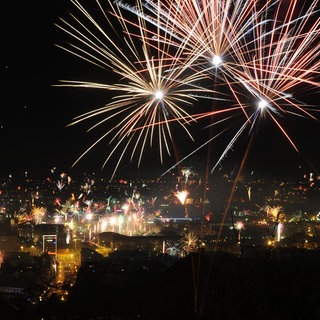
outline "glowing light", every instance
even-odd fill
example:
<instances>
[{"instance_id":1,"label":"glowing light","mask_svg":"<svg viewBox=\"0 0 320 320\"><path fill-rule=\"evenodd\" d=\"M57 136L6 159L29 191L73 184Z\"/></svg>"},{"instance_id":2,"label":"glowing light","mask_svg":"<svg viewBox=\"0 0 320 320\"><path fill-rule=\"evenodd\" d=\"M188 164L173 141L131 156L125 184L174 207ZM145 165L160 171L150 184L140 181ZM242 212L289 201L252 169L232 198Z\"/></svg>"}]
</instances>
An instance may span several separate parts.
<instances>
[{"instance_id":1,"label":"glowing light","mask_svg":"<svg viewBox=\"0 0 320 320\"><path fill-rule=\"evenodd\" d=\"M183 234L182 235L180 241L183 251L188 254L189 253L197 250L198 248L198 244L199 240L197 236L192 232L187 232Z\"/></svg>"},{"instance_id":2,"label":"glowing light","mask_svg":"<svg viewBox=\"0 0 320 320\"><path fill-rule=\"evenodd\" d=\"M278 221L280 216L281 216L281 210L283 209L282 206L276 206L270 207L272 206L267 206L266 209L267 215L270 216L271 216L274 221Z\"/></svg>"},{"instance_id":3,"label":"glowing light","mask_svg":"<svg viewBox=\"0 0 320 320\"><path fill-rule=\"evenodd\" d=\"M185 189L184 191L180 191L175 194L176 197L178 198L182 205L184 205L187 197L188 193Z\"/></svg>"},{"instance_id":4,"label":"glowing light","mask_svg":"<svg viewBox=\"0 0 320 320\"><path fill-rule=\"evenodd\" d=\"M163 97L163 92L160 90L155 93L155 98L159 100L161 100Z\"/></svg>"},{"instance_id":5,"label":"glowing light","mask_svg":"<svg viewBox=\"0 0 320 320\"><path fill-rule=\"evenodd\" d=\"M243 228L244 230L244 223L241 221L237 221L234 225L234 226L236 230L240 230L240 232Z\"/></svg>"},{"instance_id":6,"label":"glowing light","mask_svg":"<svg viewBox=\"0 0 320 320\"><path fill-rule=\"evenodd\" d=\"M237 240L239 245L241 242L241 233L242 231L245 227L244 223L242 221L238 221L234 224L234 228L238 231Z\"/></svg>"},{"instance_id":7,"label":"glowing light","mask_svg":"<svg viewBox=\"0 0 320 320\"><path fill-rule=\"evenodd\" d=\"M93 214L91 213L87 213L86 215L86 219L89 221L93 219Z\"/></svg>"},{"instance_id":8,"label":"glowing light","mask_svg":"<svg viewBox=\"0 0 320 320\"><path fill-rule=\"evenodd\" d=\"M263 99L259 101L258 105L259 109L263 110L264 109L268 106L268 102L265 100Z\"/></svg>"},{"instance_id":9,"label":"glowing light","mask_svg":"<svg viewBox=\"0 0 320 320\"><path fill-rule=\"evenodd\" d=\"M222 60L220 56L217 55L213 57L212 62L215 67L218 67L222 62Z\"/></svg>"},{"instance_id":10,"label":"glowing light","mask_svg":"<svg viewBox=\"0 0 320 320\"><path fill-rule=\"evenodd\" d=\"M281 236L283 228L283 224L280 222L277 227L277 241L280 242L281 240Z\"/></svg>"}]
</instances>

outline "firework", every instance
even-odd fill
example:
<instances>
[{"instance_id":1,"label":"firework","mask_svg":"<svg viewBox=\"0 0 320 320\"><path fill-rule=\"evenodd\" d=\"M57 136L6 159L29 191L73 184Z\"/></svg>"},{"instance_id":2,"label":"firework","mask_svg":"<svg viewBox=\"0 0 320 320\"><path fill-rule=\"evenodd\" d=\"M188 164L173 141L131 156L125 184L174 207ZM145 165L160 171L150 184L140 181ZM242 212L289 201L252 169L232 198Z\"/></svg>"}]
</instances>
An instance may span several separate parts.
<instances>
[{"instance_id":1,"label":"firework","mask_svg":"<svg viewBox=\"0 0 320 320\"><path fill-rule=\"evenodd\" d=\"M308 7L297 15L298 0L288 2L276 1L271 5L266 7L265 16L254 16L254 23L255 27L252 31L252 37L245 45L246 49L244 54L245 60L241 69L235 70L235 76L252 95L254 103L254 109L251 127L260 119L271 118L297 152L298 149L279 120L287 115L316 118L311 112L312 108L305 103L297 100L296 90L299 86L320 87L319 82L315 81L314 77L319 74L320 63L319 58L320 46L319 41L320 19L317 15L317 9L318 0L308 2Z\"/></svg>"},{"instance_id":2,"label":"firework","mask_svg":"<svg viewBox=\"0 0 320 320\"><path fill-rule=\"evenodd\" d=\"M180 60L175 54L174 58L167 58L171 47L165 43L158 42L156 48L149 45L149 40L157 37L161 30L149 31L144 20L139 18L134 22L127 21L117 6L108 1L110 12L97 2L105 19L105 27L101 26L89 12L77 1L71 1L80 12L81 18L71 15L74 22L70 23L62 19L58 25L62 29L80 44L62 48L85 60L99 67L113 72L118 80L116 84L107 84L79 81L62 81L62 85L98 89L116 92L114 98L103 107L81 115L75 118L71 125L94 118L104 117L89 129L89 131L108 122L114 124L83 153L76 162L77 162L102 140L110 138L108 142L112 148L103 166L119 151L120 155L114 173L127 153L131 153L130 160L137 156L139 166L143 154L148 145L152 148L158 147L161 161L162 163L165 150L171 156L171 148L170 143L174 138L171 127L175 122L188 137L192 139L188 127L194 119L187 111L196 99L196 93L211 91L195 85L202 77L193 73L189 76L184 69L177 66ZM119 41L115 42L110 34L110 27L114 30ZM116 31L114 26L115 20L123 32L119 35ZM143 10L141 4L138 10ZM184 58L184 64L189 64Z\"/></svg>"},{"instance_id":3,"label":"firework","mask_svg":"<svg viewBox=\"0 0 320 320\"><path fill-rule=\"evenodd\" d=\"M239 0L203 1L189 0L163 1L139 0L132 6L122 1L106 1L103 5L97 1L100 13L99 17L82 6L80 2L73 0L77 13L71 15L71 22L61 19L58 26L72 38L74 43L64 49L94 65L114 74L115 84L80 81L62 81L62 85L105 90L114 93L112 100L102 107L76 117L71 124L98 119L87 131L105 125L108 129L76 160L75 164L100 142L106 140L111 148L103 166L114 157L118 158L113 174L127 158L127 154L140 165L146 149L159 149L159 157L162 164L165 153L171 155L174 149L175 127L179 128L193 141L195 136L191 132L201 119L209 119L208 127L215 125L223 126L218 134L210 136L206 143L197 138L197 145L188 155L176 160L176 165L220 137L225 131L230 131L232 138L226 142L225 148L213 166L212 171L221 163L236 142L244 133L253 134L253 128L262 121L270 119L298 152L297 147L285 129L284 122L287 115L315 118L314 108L297 99L296 90L303 85L309 88L320 86L315 78L319 75L319 38L320 20L317 14L318 0L309 1L307 8L298 7L299 0L287 2L280 0ZM209 111L196 101L205 97L217 101Z\"/></svg>"},{"instance_id":4,"label":"firework","mask_svg":"<svg viewBox=\"0 0 320 320\"><path fill-rule=\"evenodd\" d=\"M216 110L193 115L196 120L206 118L210 119L209 126L216 125L231 118L228 114L233 111L244 110L245 106L240 102L238 90L235 86L241 82L234 77L233 69L240 68L245 59L243 49L247 35L253 27L253 14L256 19L264 12L265 5L257 11L257 1L245 1L241 0L233 1L227 0L214 2L206 0L200 2L195 0L179 1L145 1L145 7L148 11L148 15L133 6L125 5L122 1L118 1L121 7L136 14L163 31L168 37L155 37L150 43L156 42L167 43L177 51L179 56L188 57L188 64L183 67L188 68L195 74L202 76L202 86L212 88L212 95L210 99L224 101ZM174 167L219 137L226 129L225 127L220 134L211 137L165 172L166 173ZM218 163L223 159L228 151L250 122L250 118L244 123L227 147L225 152L221 156ZM230 106L231 101L230 94L236 98L237 106ZM229 93L224 89L215 91L214 87L229 87ZM183 65L185 60L179 58L179 63ZM223 120L217 119L222 114Z\"/></svg>"},{"instance_id":5,"label":"firework","mask_svg":"<svg viewBox=\"0 0 320 320\"><path fill-rule=\"evenodd\" d=\"M234 227L236 231L237 229L237 241L239 245L241 242L241 233L245 227L244 223L241 221L237 221L236 223L235 221Z\"/></svg>"},{"instance_id":6,"label":"firework","mask_svg":"<svg viewBox=\"0 0 320 320\"><path fill-rule=\"evenodd\" d=\"M237 221L234 225L235 229L239 231L240 229L240 231L244 229L244 223L241 221Z\"/></svg>"},{"instance_id":7,"label":"firework","mask_svg":"<svg viewBox=\"0 0 320 320\"><path fill-rule=\"evenodd\" d=\"M271 217L273 221L278 221L282 216L283 218L283 213L280 212L283 210L282 206L276 206L270 207L272 206L267 206L266 209L267 215Z\"/></svg>"},{"instance_id":8,"label":"firework","mask_svg":"<svg viewBox=\"0 0 320 320\"><path fill-rule=\"evenodd\" d=\"M199 240L195 233L191 232L187 232L183 234L182 235L180 241L181 246L183 251L187 253L189 253L197 250L198 248L198 242Z\"/></svg>"},{"instance_id":9,"label":"firework","mask_svg":"<svg viewBox=\"0 0 320 320\"><path fill-rule=\"evenodd\" d=\"M183 48L185 55L193 56L192 63L193 71L202 70L203 74L211 73L219 78L218 68L227 74L232 72L232 68L227 71L230 66L241 63L242 43L246 35L252 27L252 15L260 16L263 10L254 10L258 1L256 0L251 1L237 0L233 1L229 0L214 1L206 0L202 1L188 0L182 1L178 0L173 2L157 2L147 1L149 8L152 7L154 12L160 14L161 18L153 21L161 22L162 29L168 31L170 29L170 40L178 49ZM222 80L227 80L223 76Z\"/></svg>"},{"instance_id":10,"label":"firework","mask_svg":"<svg viewBox=\"0 0 320 320\"><path fill-rule=\"evenodd\" d=\"M254 14L250 16L247 32L235 40L241 47L235 47L233 42L230 42L236 62L228 65L228 76L235 81L231 84L225 76L225 81L237 102L244 112L246 119L236 132L212 169L212 172L224 158L237 140L246 130L251 134L255 131L252 129L262 121L271 119L293 147L298 153L299 150L286 130L284 124L287 116L307 117L316 119L314 113L319 110L297 99L297 90L302 87L314 88L319 87L319 82L315 80L319 73L319 54L320 50L319 43L320 20L317 14L318 0L308 3L308 7L298 12L298 1L290 1L288 6L282 1L268 1L259 9L254 5ZM252 97L249 101L243 94ZM240 89L235 90L232 85ZM216 114L216 110L212 114Z\"/></svg>"},{"instance_id":11,"label":"firework","mask_svg":"<svg viewBox=\"0 0 320 320\"><path fill-rule=\"evenodd\" d=\"M180 191L175 194L176 197L178 198L182 205L184 205L186 201L188 194L189 193L185 190L181 191Z\"/></svg>"},{"instance_id":12,"label":"firework","mask_svg":"<svg viewBox=\"0 0 320 320\"><path fill-rule=\"evenodd\" d=\"M56 185L57 185L57 186L60 191L64 188L65 184L61 181L58 181Z\"/></svg>"},{"instance_id":13,"label":"firework","mask_svg":"<svg viewBox=\"0 0 320 320\"><path fill-rule=\"evenodd\" d=\"M33 220L35 224L41 224L43 219L45 216L47 211L46 208L42 207L38 207L34 206L32 209L31 215Z\"/></svg>"},{"instance_id":14,"label":"firework","mask_svg":"<svg viewBox=\"0 0 320 320\"><path fill-rule=\"evenodd\" d=\"M283 228L283 224L280 222L277 226L277 241L280 242L281 240L281 236Z\"/></svg>"}]
</instances>

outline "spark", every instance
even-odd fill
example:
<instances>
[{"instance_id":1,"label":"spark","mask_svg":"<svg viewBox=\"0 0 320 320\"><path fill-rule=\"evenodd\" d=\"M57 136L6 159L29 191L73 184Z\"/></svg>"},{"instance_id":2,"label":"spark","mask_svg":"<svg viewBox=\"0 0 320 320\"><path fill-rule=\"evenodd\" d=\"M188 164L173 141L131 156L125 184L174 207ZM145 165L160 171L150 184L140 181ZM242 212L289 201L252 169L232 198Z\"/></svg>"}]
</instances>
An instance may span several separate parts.
<instances>
[{"instance_id":1,"label":"spark","mask_svg":"<svg viewBox=\"0 0 320 320\"><path fill-rule=\"evenodd\" d=\"M268 107L268 102L266 100L262 99L263 100L260 100L258 104L258 108L263 110L264 109Z\"/></svg>"},{"instance_id":2,"label":"spark","mask_svg":"<svg viewBox=\"0 0 320 320\"><path fill-rule=\"evenodd\" d=\"M175 194L176 197L178 198L182 205L184 205L187 198L188 192L185 190L181 191L180 191Z\"/></svg>"},{"instance_id":3,"label":"spark","mask_svg":"<svg viewBox=\"0 0 320 320\"><path fill-rule=\"evenodd\" d=\"M160 90L158 90L155 94L155 98L159 100L161 100L163 97L163 92Z\"/></svg>"},{"instance_id":4,"label":"spark","mask_svg":"<svg viewBox=\"0 0 320 320\"><path fill-rule=\"evenodd\" d=\"M283 208L281 207L283 206L276 206L270 207L272 206L267 206L266 209L267 215L273 217L271 218L275 221L278 221L279 217L283 214L281 212Z\"/></svg>"},{"instance_id":5,"label":"spark","mask_svg":"<svg viewBox=\"0 0 320 320\"><path fill-rule=\"evenodd\" d=\"M42 207L33 206L31 214L33 220L35 223L36 224L41 224L43 219L45 216L47 211L46 208Z\"/></svg>"},{"instance_id":6,"label":"spark","mask_svg":"<svg viewBox=\"0 0 320 320\"><path fill-rule=\"evenodd\" d=\"M188 255L188 253L196 251L198 248L198 242L199 240L197 236L194 232L189 231L182 234L180 241L183 251L187 253Z\"/></svg>"},{"instance_id":7,"label":"spark","mask_svg":"<svg viewBox=\"0 0 320 320\"><path fill-rule=\"evenodd\" d=\"M217 55L213 57L212 62L216 68L217 67L222 63L222 60L220 56Z\"/></svg>"},{"instance_id":8,"label":"spark","mask_svg":"<svg viewBox=\"0 0 320 320\"><path fill-rule=\"evenodd\" d=\"M241 221L237 221L234 225L235 229L239 231L243 230L244 228L244 223Z\"/></svg>"}]
</instances>

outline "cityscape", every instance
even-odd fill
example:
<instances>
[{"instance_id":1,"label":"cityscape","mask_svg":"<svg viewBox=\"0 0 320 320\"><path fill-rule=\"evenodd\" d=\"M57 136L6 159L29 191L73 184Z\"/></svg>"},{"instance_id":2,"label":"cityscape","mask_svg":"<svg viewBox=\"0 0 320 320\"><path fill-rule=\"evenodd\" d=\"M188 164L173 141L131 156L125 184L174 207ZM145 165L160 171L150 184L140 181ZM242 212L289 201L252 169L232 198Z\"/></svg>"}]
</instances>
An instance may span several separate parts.
<instances>
[{"instance_id":1,"label":"cityscape","mask_svg":"<svg viewBox=\"0 0 320 320\"><path fill-rule=\"evenodd\" d=\"M288 281L287 276L297 278L291 273L310 268L315 271L319 263L320 229L320 178L309 172L290 180L271 180L250 175L241 177L227 212L228 196L235 180L227 174L219 174L206 183L204 178L195 168L184 167L165 176L153 179L147 178L105 179L93 173L76 179L53 168L46 178L33 180L27 176L19 182L12 175L1 181L0 268L1 315L7 319L164 319L181 315L188 319L197 319L197 312L201 311L204 319L227 312L227 303L221 304L218 310L212 307L220 301L208 296L213 289L222 285L215 277L215 272L223 274L223 270L229 270L225 277L232 279L246 275L249 284L250 275L246 274L250 268L268 268L270 274L255 275L260 282L265 277L274 277L279 281ZM309 319L315 319L320 310L317 304L318 291L311 287L318 277L318 272L298 275L306 279L302 287L314 294L305 303L313 307ZM278 296L274 291L288 290L288 284L273 283L272 294ZM237 303L233 302L234 311L229 310L231 318L239 312ZM270 316L275 310L269 309L262 312ZM278 268L279 275L273 276L272 268ZM270 294L269 289L261 290L260 295ZM286 303L288 297L282 297L281 304ZM246 289L242 288L243 295L249 294ZM182 304L184 300L188 301L188 308ZM224 286L232 285L225 279ZM295 302L288 302L293 309ZM190 285L197 279L196 286ZM263 307L262 301L256 301ZM201 269L201 274L194 278Z\"/></svg>"},{"instance_id":2,"label":"cityscape","mask_svg":"<svg viewBox=\"0 0 320 320\"><path fill-rule=\"evenodd\" d=\"M41 1L7 2L4 8L4 105L0 120L1 159L0 166L0 318L7 320L160 320L168 319L201 320L255 320L320 319L320 210L319 137L320 0L107 0L103 1L55 0L44 5Z\"/></svg>"}]
</instances>

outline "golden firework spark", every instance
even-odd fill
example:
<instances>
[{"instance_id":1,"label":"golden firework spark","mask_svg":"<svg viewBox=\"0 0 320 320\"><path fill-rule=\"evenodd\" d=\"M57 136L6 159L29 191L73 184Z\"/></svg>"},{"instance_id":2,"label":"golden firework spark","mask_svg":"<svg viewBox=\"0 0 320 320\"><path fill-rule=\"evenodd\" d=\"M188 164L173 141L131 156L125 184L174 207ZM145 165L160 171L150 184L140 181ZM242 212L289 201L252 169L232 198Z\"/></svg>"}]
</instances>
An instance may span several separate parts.
<instances>
[{"instance_id":1,"label":"golden firework spark","mask_svg":"<svg viewBox=\"0 0 320 320\"><path fill-rule=\"evenodd\" d=\"M184 205L188 195L188 191L184 190L182 191L180 191L175 194L176 197L178 198L182 205Z\"/></svg>"},{"instance_id":2,"label":"golden firework spark","mask_svg":"<svg viewBox=\"0 0 320 320\"><path fill-rule=\"evenodd\" d=\"M171 156L171 142L175 139L171 129L172 122L178 123L183 132L193 139L187 127L194 119L186 110L192 107L198 92L203 93L212 91L195 85L201 80L201 76L193 73L188 75L185 68L178 67L179 57L167 59L170 48L169 44L159 42L156 48L149 46L148 40L161 32L160 30L150 32L147 28L145 20L138 17L135 22L127 21L118 6L108 2L109 6L105 8L97 1L106 23L104 28L95 19L77 0L71 1L83 17L71 16L74 22L70 23L62 18L58 26L80 44L61 47L62 48L83 59L102 68L112 71L118 78L119 82L114 84L108 84L80 81L63 81L61 85L99 89L117 92L111 101L104 106L76 117L71 125L96 117L104 117L91 127L89 131L114 119L117 123L96 140L78 159L76 163L95 146L104 139L109 138L109 143L112 147L103 167L118 150L120 155L114 170L114 174L127 152L131 153L131 162L137 154L139 166L144 152L148 145L152 148L159 147L160 160L163 161L163 154L165 150ZM116 20L122 31L120 35L116 32L114 24ZM110 26L115 31L113 37L110 34ZM113 39L117 35L121 41L117 42ZM143 10L140 2L139 10ZM185 58L184 64L189 65ZM123 48L118 44L123 43ZM81 18L85 18L83 22Z\"/></svg>"}]
</instances>

